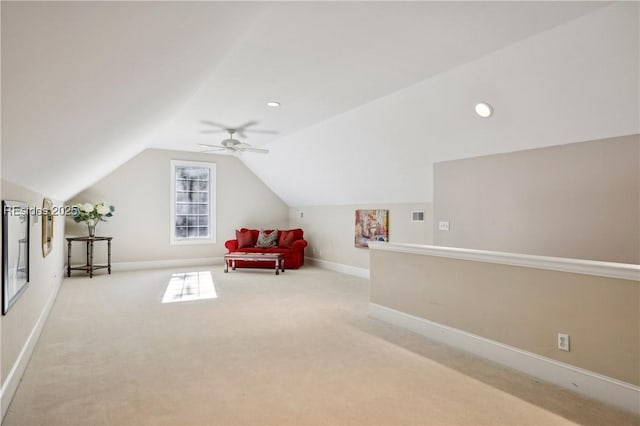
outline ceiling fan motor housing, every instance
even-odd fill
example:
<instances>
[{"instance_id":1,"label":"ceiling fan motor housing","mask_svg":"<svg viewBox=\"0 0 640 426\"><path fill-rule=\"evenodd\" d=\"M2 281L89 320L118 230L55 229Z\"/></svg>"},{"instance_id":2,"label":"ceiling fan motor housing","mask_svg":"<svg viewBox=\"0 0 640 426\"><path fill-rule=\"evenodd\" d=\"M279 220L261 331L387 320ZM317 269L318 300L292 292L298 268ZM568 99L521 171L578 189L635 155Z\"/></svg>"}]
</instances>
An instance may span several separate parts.
<instances>
[{"instance_id":1,"label":"ceiling fan motor housing","mask_svg":"<svg viewBox=\"0 0 640 426\"><path fill-rule=\"evenodd\" d=\"M239 143L240 142L234 139L230 138L228 139L226 139L221 142L222 145L227 148L235 148Z\"/></svg>"}]
</instances>

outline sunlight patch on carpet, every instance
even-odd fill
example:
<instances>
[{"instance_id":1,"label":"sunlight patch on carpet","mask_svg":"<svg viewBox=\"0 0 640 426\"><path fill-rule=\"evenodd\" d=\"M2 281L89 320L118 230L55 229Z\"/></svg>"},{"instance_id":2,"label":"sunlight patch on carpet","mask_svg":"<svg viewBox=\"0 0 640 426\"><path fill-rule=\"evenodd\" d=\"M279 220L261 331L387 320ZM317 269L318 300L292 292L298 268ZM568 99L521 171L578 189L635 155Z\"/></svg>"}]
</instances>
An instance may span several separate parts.
<instances>
[{"instance_id":1,"label":"sunlight patch on carpet","mask_svg":"<svg viewBox=\"0 0 640 426\"><path fill-rule=\"evenodd\" d=\"M193 272L173 273L168 285L163 298L162 303L172 303L217 298L217 295L211 273L207 271Z\"/></svg>"}]
</instances>

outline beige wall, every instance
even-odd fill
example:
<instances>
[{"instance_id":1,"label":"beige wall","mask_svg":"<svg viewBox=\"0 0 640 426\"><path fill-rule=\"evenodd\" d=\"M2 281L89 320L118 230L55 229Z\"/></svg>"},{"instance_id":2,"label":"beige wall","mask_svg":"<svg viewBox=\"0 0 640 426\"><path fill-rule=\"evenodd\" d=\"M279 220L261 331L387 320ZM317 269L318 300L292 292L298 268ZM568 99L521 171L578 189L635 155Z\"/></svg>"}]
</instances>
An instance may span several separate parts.
<instances>
[{"instance_id":1,"label":"beige wall","mask_svg":"<svg viewBox=\"0 0 640 426\"><path fill-rule=\"evenodd\" d=\"M53 249L44 259L42 255L41 236L42 224L41 217L36 224L32 215L30 221L30 242L29 246L30 254L30 281L25 291L2 318L1 329L1 378L4 386L9 372L14 365L25 345L48 300L53 296L63 278L63 268L65 221L60 217L54 217ZM42 207L43 195L35 193L3 179L2 184L2 199L18 200L27 202L31 207Z\"/></svg>"},{"instance_id":2,"label":"beige wall","mask_svg":"<svg viewBox=\"0 0 640 426\"><path fill-rule=\"evenodd\" d=\"M97 234L113 236L113 262L126 262L179 259L203 258L221 256L226 252L224 242L235 237L235 229L242 227L286 227L288 222L288 207L238 159L232 156L202 154L149 149L143 152L117 169L112 173L73 198L68 203L108 201L116 207L115 215L97 226ZM170 245L170 163L171 159L215 162L216 166L216 244ZM68 219L68 233L78 235L87 235L86 226L77 224ZM104 251L101 247L95 256L101 256Z\"/></svg>"},{"instance_id":3,"label":"beige wall","mask_svg":"<svg viewBox=\"0 0 640 426\"><path fill-rule=\"evenodd\" d=\"M421 255L371 250L371 302L468 332L636 385L640 384L640 304L640 283L634 281L562 272ZM557 350L558 332L570 334L571 352Z\"/></svg>"},{"instance_id":4,"label":"beige wall","mask_svg":"<svg viewBox=\"0 0 640 426\"><path fill-rule=\"evenodd\" d=\"M434 241L436 245L629 263L640 264L640 135L629 136L439 163L434 165ZM450 221L450 232L437 230L439 221Z\"/></svg>"},{"instance_id":5,"label":"beige wall","mask_svg":"<svg viewBox=\"0 0 640 426\"><path fill-rule=\"evenodd\" d=\"M361 268L369 269L369 256L368 249L354 247L355 209L389 209L389 241L406 243L427 244L432 244L432 207L430 203L393 204L373 203L364 205L317 206L297 207L289 209L290 228L301 227L310 246L306 247L305 256L313 258ZM425 222L411 222L411 214L413 210L425 210ZM304 217L300 219L299 212L304 212Z\"/></svg>"}]
</instances>

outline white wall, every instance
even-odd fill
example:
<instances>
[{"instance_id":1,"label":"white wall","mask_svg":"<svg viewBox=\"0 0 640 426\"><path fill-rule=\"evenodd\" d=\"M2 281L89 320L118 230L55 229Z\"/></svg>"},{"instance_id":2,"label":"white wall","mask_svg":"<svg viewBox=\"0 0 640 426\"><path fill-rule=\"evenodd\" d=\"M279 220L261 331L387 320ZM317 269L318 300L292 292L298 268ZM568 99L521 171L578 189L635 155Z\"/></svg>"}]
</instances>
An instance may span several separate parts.
<instances>
[{"instance_id":1,"label":"white wall","mask_svg":"<svg viewBox=\"0 0 640 426\"><path fill-rule=\"evenodd\" d=\"M97 225L96 230L97 235L113 236L113 262L130 262L221 257L226 251L224 244L226 240L235 238L235 229L242 227L285 228L288 222L288 207L245 166L234 156L191 153L150 149L143 152L86 190L69 200L67 204L106 201L115 206L116 210L113 217ZM170 163L171 159L212 162L216 164L216 242L212 244L170 245ZM87 235L86 225L75 223L68 218L68 232L72 235ZM104 256L104 247L96 248L96 257ZM75 253L79 254L82 250L79 246Z\"/></svg>"},{"instance_id":2,"label":"white wall","mask_svg":"<svg viewBox=\"0 0 640 426\"><path fill-rule=\"evenodd\" d=\"M371 203L358 205L320 206L292 207L289 211L290 228L302 228L305 233L305 238L309 244L305 251L305 256L318 260L367 269L369 268L369 250L365 248L354 247L355 216L355 209L389 209L389 241L401 243L432 244L433 239L432 228L432 203L404 203L400 204L386 203ZM411 213L415 210L421 210L425 212L425 222L411 222ZM303 218L299 216L303 211Z\"/></svg>"},{"instance_id":3,"label":"white wall","mask_svg":"<svg viewBox=\"0 0 640 426\"><path fill-rule=\"evenodd\" d=\"M440 163L435 165L434 238L437 245L638 264L640 260L640 134L623 137L606 139ZM450 231L438 231L438 221L449 221Z\"/></svg>"},{"instance_id":4,"label":"white wall","mask_svg":"<svg viewBox=\"0 0 640 426\"><path fill-rule=\"evenodd\" d=\"M3 126L4 147L2 162L12 176L19 176L23 186L36 189L61 199L67 198L103 177L147 147L159 129L164 126L225 56L259 7L231 2L170 2L3 2L2 41L3 75L2 100L4 105Z\"/></svg>"},{"instance_id":5,"label":"white wall","mask_svg":"<svg viewBox=\"0 0 640 426\"><path fill-rule=\"evenodd\" d=\"M25 290L5 316L2 316L0 349L1 355L1 408L4 415L28 361L50 308L56 296L63 277L65 220L61 217L54 217L54 231L52 251L44 259L42 255L42 222L41 217L36 224L32 215L30 221L30 232L29 257L30 281ZM26 201L31 207L42 207L43 195L35 193L3 179L1 199ZM54 201L56 205L62 204Z\"/></svg>"},{"instance_id":6,"label":"white wall","mask_svg":"<svg viewBox=\"0 0 640 426\"><path fill-rule=\"evenodd\" d=\"M610 6L522 41L449 71L293 134L269 145L271 155L242 159L290 206L357 204L377 202L432 202L432 165L436 162L632 134L640 133L640 46L637 2L618 2ZM474 104L482 100L490 102L496 108L492 119L480 119L473 111Z\"/></svg>"}]
</instances>

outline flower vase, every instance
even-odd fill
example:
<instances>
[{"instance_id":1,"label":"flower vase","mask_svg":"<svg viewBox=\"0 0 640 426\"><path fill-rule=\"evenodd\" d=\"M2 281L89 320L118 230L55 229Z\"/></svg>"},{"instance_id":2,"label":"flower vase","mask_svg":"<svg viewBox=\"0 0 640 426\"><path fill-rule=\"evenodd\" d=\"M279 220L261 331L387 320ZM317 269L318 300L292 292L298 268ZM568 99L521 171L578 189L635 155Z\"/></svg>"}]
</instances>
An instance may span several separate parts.
<instances>
[{"instance_id":1,"label":"flower vase","mask_svg":"<svg viewBox=\"0 0 640 426\"><path fill-rule=\"evenodd\" d=\"M91 225L87 224L88 228L89 237L95 237L95 225Z\"/></svg>"}]
</instances>

